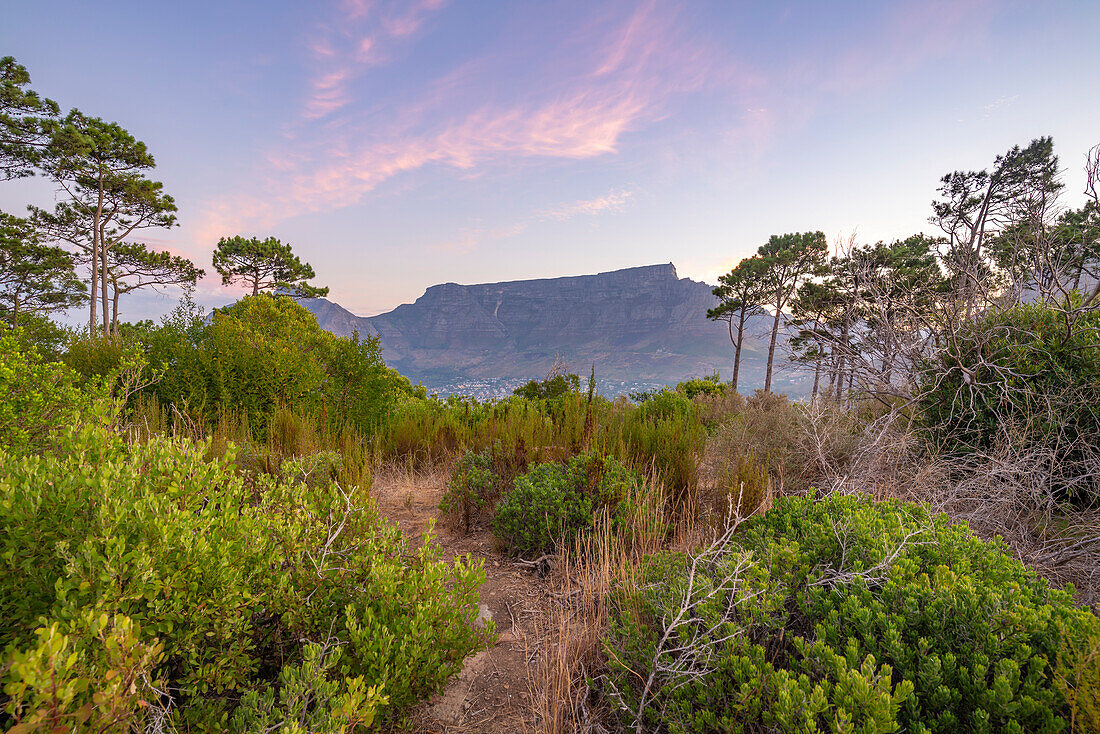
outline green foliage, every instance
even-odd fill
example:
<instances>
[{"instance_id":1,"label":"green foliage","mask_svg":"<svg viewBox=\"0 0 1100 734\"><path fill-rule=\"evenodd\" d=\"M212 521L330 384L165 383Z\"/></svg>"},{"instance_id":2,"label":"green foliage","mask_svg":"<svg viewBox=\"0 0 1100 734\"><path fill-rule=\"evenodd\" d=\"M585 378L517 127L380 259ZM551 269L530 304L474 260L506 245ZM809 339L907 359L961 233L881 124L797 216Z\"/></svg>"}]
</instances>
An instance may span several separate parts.
<instances>
[{"instance_id":1,"label":"green foliage","mask_svg":"<svg viewBox=\"0 0 1100 734\"><path fill-rule=\"evenodd\" d=\"M505 452L500 442L496 441L493 445L479 452L465 451L457 462L448 481L448 487L441 500L439 507L443 516L452 519L464 532L468 532L476 520L492 508L502 491L511 485L517 475L526 470L527 462L525 453L520 445L513 452Z\"/></svg>"},{"instance_id":2,"label":"green foliage","mask_svg":"<svg viewBox=\"0 0 1100 734\"><path fill-rule=\"evenodd\" d=\"M556 399L571 393L578 393L580 389L580 380L577 374L556 374L541 380L531 380L513 391L514 395L532 400L549 399Z\"/></svg>"},{"instance_id":3,"label":"green foliage","mask_svg":"<svg viewBox=\"0 0 1100 734\"><path fill-rule=\"evenodd\" d=\"M243 732L273 731L277 730L291 734L343 734L359 727L370 728L379 710L388 703L388 697L381 693L381 685L367 688L362 677L333 679L342 648L325 649L321 645L311 644L304 649L302 664L295 666L287 666L280 672L278 685L262 692L257 690L246 693L233 717L233 730Z\"/></svg>"},{"instance_id":4,"label":"green foliage","mask_svg":"<svg viewBox=\"0 0 1100 734\"><path fill-rule=\"evenodd\" d=\"M64 360L86 379L105 374L115 368L123 350L134 344L142 346L150 364L160 372L160 378L144 392L156 397L160 410L186 417L203 434L224 422L245 421L260 438L283 409L292 409L338 435L347 426L366 435L380 427L401 399L412 399L416 393L408 381L384 365L377 339L341 338L321 329L312 314L289 297L263 294L215 311L211 320L188 297L156 328L150 324L122 325L116 338L74 340Z\"/></svg>"},{"instance_id":5,"label":"green foliage","mask_svg":"<svg viewBox=\"0 0 1100 734\"><path fill-rule=\"evenodd\" d=\"M0 143L0 180L7 180L31 175L35 164L39 161L41 143L45 137L46 122L58 114L58 105L51 100L43 98L27 87L30 83L30 76L26 69L11 56L0 57Z\"/></svg>"},{"instance_id":6,"label":"green foliage","mask_svg":"<svg viewBox=\"0 0 1100 734\"><path fill-rule=\"evenodd\" d=\"M307 281L316 276L310 264L302 262L293 252L289 243L285 244L273 236L262 240L254 237L247 239L238 235L231 238L222 238L218 243L213 256L213 265L222 278L223 285L242 283L251 290L251 295L255 296L263 292L283 292L297 297L316 298L325 297L329 288L310 285Z\"/></svg>"},{"instance_id":7,"label":"green foliage","mask_svg":"<svg viewBox=\"0 0 1100 734\"><path fill-rule=\"evenodd\" d=\"M73 626L75 634L62 634L58 622L35 630L34 646L24 651L16 650L10 655L4 689L7 699L3 711L11 720L10 734L62 731L129 731L140 723L142 710L150 705L142 697L156 692L160 683L155 677L155 667L164 660L159 642L143 643L140 626L121 614L113 617L86 609Z\"/></svg>"},{"instance_id":8,"label":"green foliage","mask_svg":"<svg viewBox=\"0 0 1100 734\"><path fill-rule=\"evenodd\" d=\"M580 533L590 528L601 510L606 509L611 518L621 515L624 503L640 482L640 477L612 458L591 452L575 456L566 463L546 462L535 465L526 473L516 478L513 489L502 497L496 511L494 530L512 552L520 555L535 556L553 551L559 544L568 544Z\"/></svg>"},{"instance_id":9,"label":"green foliage","mask_svg":"<svg viewBox=\"0 0 1100 734\"><path fill-rule=\"evenodd\" d=\"M49 361L58 361L66 350L73 336L72 331L68 328L52 321L44 316L24 313L17 316L15 329L7 331L15 334L20 343L26 348L34 347L43 358Z\"/></svg>"},{"instance_id":10,"label":"green foliage","mask_svg":"<svg viewBox=\"0 0 1100 734\"><path fill-rule=\"evenodd\" d=\"M1100 629L1095 626L1077 626L1070 624L1059 630L1062 641L1055 664L1054 675L1055 683L1069 704L1071 731L1100 732Z\"/></svg>"},{"instance_id":11,"label":"green foliage","mask_svg":"<svg viewBox=\"0 0 1100 734\"><path fill-rule=\"evenodd\" d=\"M649 399L644 401L639 407L637 412L640 419L654 421L683 420L692 417L695 411L695 405L685 391L665 389L656 393Z\"/></svg>"},{"instance_id":12,"label":"green foliage","mask_svg":"<svg viewBox=\"0 0 1100 734\"><path fill-rule=\"evenodd\" d=\"M995 543L985 543L919 505L835 495L824 498L789 498L747 523L728 545L699 555L664 554L651 561L637 590L622 592L605 644L611 671L607 679L624 712L633 712L645 693L645 727L684 732L776 730L787 731L937 732L984 731L1052 732L1064 730L1070 706L1056 681L1055 666L1070 634L1094 639L1100 632L1100 619L1073 604L1072 592L1055 591Z\"/></svg>"},{"instance_id":13,"label":"green foliage","mask_svg":"<svg viewBox=\"0 0 1100 734\"><path fill-rule=\"evenodd\" d=\"M695 378L681 382L676 385L676 391L693 400L698 396L720 396L724 394L727 387L725 383L721 381L720 376L716 373L699 378Z\"/></svg>"},{"instance_id":14,"label":"green foliage","mask_svg":"<svg viewBox=\"0 0 1100 734\"><path fill-rule=\"evenodd\" d=\"M58 247L42 244L38 232L29 221L0 212L0 316L12 326L18 325L21 315L40 315L72 308L82 302L86 293L85 287L74 273L74 256Z\"/></svg>"},{"instance_id":15,"label":"green foliage","mask_svg":"<svg viewBox=\"0 0 1100 734\"><path fill-rule=\"evenodd\" d=\"M158 677L173 695L173 721L181 728L225 730L241 695L256 691L255 716L295 711L290 691L278 684L277 677L332 694L320 716L336 722L354 707L382 706L382 695L390 702L380 716L391 717L438 689L460 669L463 658L487 643L491 630L473 629L483 571L466 557L444 563L441 549L429 540L413 548L395 527L376 517L367 486L344 486L313 474L315 467L284 465L288 477L263 474L246 478L236 470L232 445L223 458L208 458L208 444L156 435L132 444L80 413L43 439L53 450L27 453L0 452L0 646L9 647L7 689L19 695L12 717L81 716L87 692L102 692L139 724L146 714L134 707L154 696L148 685ZM120 665L107 653L82 652L94 637L86 615L109 616L133 641L120 656L152 669L128 697L111 689ZM309 643L343 645L339 666L323 676L338 687L324 688ZM54 704L39 684L45 674L72 684L72 695ZM5 351L1 369L37 374L33 355Z\"/></svg>"},{"instance_id":16,"label":"green foliage","mask_svg":"<svg viewBox=\"0 0 1100 734\"><path fill-rule=\"evenodd\" d=\"M76 374L62 364L43 362L35 346L25 344L20 331L0 331L0 447L14 454L37 453L44 451L53 445L54 434L58 426L72 425L80 414L88 408L89 400L78 388Z\"/></svg>"},{"instance_id":17,"label":"green foliage","mask_svg":"<svg viewBox=\"0 0 1100 734\"><path fill-rule=\"evenodd\" d=\"M59 184L66 195L51 212L31 206L31 220L38 231L51 238L68 243L85 255L92 264L89 333L96 331L96 308L101 307L104 332L114 327L110 312L108 271L113 249L146 228L169 228L176 225L176 206L172 197L164 193L162 183L147 178L147 172L155 167L155 159L144 144L116 123L84 115L78 110L73 110L62 119L48 121L49 142L43 147L39 162L42 169Z\"/></svg>"},{"instance_id":18,"label":"green foliage","mask_svg":"<svg viewBox=\"0 0 1100 734\"><path fill-rule=\"evenodd\" d=\"M1095 484L1090 485L1086 463L1100 454L1100 350L1094 337L1100 326L1100 311L1085 312L1070 329L1061 311L1039 305L1020 305L999 314L987 315L961 334L957 354L944 353L938 361L926 364L921 375L921 417L929 438L953 455L987 449L1009 432L1017 447L1048 447L1056 453L1054 472L1070 496L1095 497Z\"/></svg>"}]
</instances>

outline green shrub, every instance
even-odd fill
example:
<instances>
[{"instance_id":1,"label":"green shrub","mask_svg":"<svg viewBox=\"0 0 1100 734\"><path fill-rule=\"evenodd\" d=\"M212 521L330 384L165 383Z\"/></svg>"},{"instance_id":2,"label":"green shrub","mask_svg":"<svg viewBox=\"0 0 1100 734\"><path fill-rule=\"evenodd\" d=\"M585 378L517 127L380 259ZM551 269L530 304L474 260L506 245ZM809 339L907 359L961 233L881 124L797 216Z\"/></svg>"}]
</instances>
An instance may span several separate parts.
<instances>
[{"instance_id":1,"label":"green shrub","mask_svg":"<svg viewBox=\"0 0 1100 734\"><path fill-rule=\"evenodd\" d=\"M503 496L497 507L493 530L505 543L511 552L526 556L535 556L553 551L558 544L568 544L580 533L591 527L598 513L605 507L612 518L620 515L632 489L640 483L640 477L613 459L590 452L575 456L566 463L546 462L535 465L527 473L517 477L512 490Z\"/></svg>"},{"instance_id":2,"label":"green shrub","mask_svg":"<svg viewBox=\"0 0 1100 734\"><path fill-rule=\"evenodd\" d=\"M449 479L447 489L440 501L439 508L443 516L454 520L463 532L469 532L472 524L481 513L490 507L500 493L501 478L494 470L493 451L485 450L478 453L467 451L459 458Z\"/></svg>"},{"instance_id":3,"label":"green shrub","mask_svg":"<svg viewBox=\"0 0 1100 734\"><path fill-rule=\"evenodd\" d=\"M694 415L695 407L691 399L685 394L675 390L666 389L656 393L650 398L641 403L637 410L639 417L645 420L664 420L683 419Z\"/></svg>"},{"instance_id":4,"label":"green shrub","mask_svg":"<svg viewBox=\"0 0 1100 734\"><path fill-rule=\"evenodd\" d=\"M441 548L429 539L416 547L374 512L368 486L345 486L329 480L336 457L286 463L292 478L259 473L246 480L235 468L232 445L223 458L208 459L208 444L156 435L132 445L101 422L87 423L81 417L48 435L50 451L22 455L0 448L0 648L7 648L4 672L10 720L71 722L82 715L89 696L118 702L119 712L139 726L146 714L134 708L141 700L167 704L150 686L172 692L170 724L182 730L227 730L241 695L256 691L258 712L293 709L277 680L281 670L319 690L317 664L307 653L310 644L343 646L338 671L329 670L334 718L345 702L389 700L380 717L390 719L443 686L470 653L487 644L492 631L473 629L483 570L466 557L444 563ZM112 692L122 663L146 671L128 692ZM63 698L41 686L46 678L64 683ZM101 643L94 642L108 623L91 624L88 617L115 620ZM12 359L0 365L3 371L21 363Z\"/></svg>"},{"instance_id":5,"label":"green shrub","mask_svg":"<svg viewBox=\"0 0 1100 734\"><path fill-rule=\"evenodd\" d=\"M651 561L637 590L621 593L605 644L609 665L608 692L630 724L640 706L645 728L682 732L779 730L784 731L939 732L970 731L1054 732L1064 730L1070 709L1054 669L1068 632L1087 638L1100 634L1100 621L1090 611L1075 607L1070 592L1054 590L995 543L986 543L920 506L852 496L786 498L765 514L748 521L726 546L690 557L666 553Z\"/></svg>"},{"instance_id":6,"label":"green shrub","mask_svg":"<svg viewBox=\"0 0 1100 734\"><path fill-rule=\"evenodd\" d=\"M698 396L721 396L725 394L727 388L727 384L721 381L717 373L700 378L695 378L681 382L676 385L676 392L681 393L689 399L693 400Z\"/></svg>"},{"instance_id":7,"label":"green shrub","mask_svg":"<svg viewBox=\"0 0 1100 734\"><path fill-rule=\"evenodd\" d=\"M312 643L305 648L301 665L284 667L279 676L278 686L262 691L254 690L245 694L233 718L233 730L243 732L279 731L288 734L340 734L372 725L379 710L389 701L380 691L381 686L366 687L362 677L333 679L341 654L341 647L326 648Z\"/></svg>"},{"instance_id":8,"label":"green shrub","mask_svg":"<svg viewBox=\"0 0 1100 734\"><path fill-rule=\"evenodd\" d=\"M532 400L555 399L573 393L580 393L580 377L575 374L557 374L541 380L531 380L513 391L514 395Z\"/></svg>"},{"instance_id":9,"label":"green shrub","mask_svg":"<svg viewBox=\"0 0 1100 734\"><path fill-rule=\"evenodd\" d=\"M5 331L0 336L0 447L14 453L38 453L49 449L58 426L72 425L81 413L87 411L92 401L77 387L77 375L63 364L43 361L35 347L24 343L19 332Z\"/></svg>"},{"instance_id":10,"label":"green shrub","mask_svg":"<svg viewBox=\"0 0 1100 734\"><path fill-rule=\"evenodd\" d=\"M7 731L13 733L44 731L129 731L141 722L142 708L150 706L142 697L158 690L162 684L155 676L155 668L163 659L159 642L143 643L140 627L123 615L111 617L87 609L72 626L74 634L61 634L58 622L36 630L34 645L25 651L16 650L10 654L6 671L9 682L3 689L7 697L0 720L6 715L13 725Z\"/></svg>"}]
</instances>

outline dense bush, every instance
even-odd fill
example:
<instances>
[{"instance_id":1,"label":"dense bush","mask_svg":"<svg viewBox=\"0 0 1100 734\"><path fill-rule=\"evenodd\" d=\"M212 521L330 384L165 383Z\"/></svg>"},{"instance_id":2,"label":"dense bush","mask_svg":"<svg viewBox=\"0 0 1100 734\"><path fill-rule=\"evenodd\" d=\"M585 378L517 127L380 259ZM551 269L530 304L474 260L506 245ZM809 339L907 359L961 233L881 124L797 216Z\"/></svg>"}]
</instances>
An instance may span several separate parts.
<instances>
[{"instance_id":1,"label":"dense bush","mask_svg":"<svg viewBox=\"0 0 1100 734\"><path fill-rule=\"evenodd\" d=\"M722 382L717 373L699 378L695 378L681 382L676 385L676 391L693 400L698 396L720 396L724 395L728 387L727 383Z\"/></svg>"},{"instance_id":2,"label":"dense bush","mask_svg":"<svg viewBox=\"0 0 1100 734\"><path fill-rule=\"evenodd\" d=\"M640 477L612 458L590 452L575 456L567 462L542 462L515 479L514 488L502 497L497 507L493 529L511 551L520 555L532 556L553 551L559 543L567 544L580 533L591 527L600 511L606 508L610 517L620 516L633 488L640 482Z\"/></svg>"},{"instance_id":3,"label":"dense bush","mask_svg":"<svg viewBox=\"0 0 1100 734\"><path fill-rule=\"evenodd\" d=\"M622 592L605 646L610 664L607 691L630 724L640 708L646 729L686 732L777 730L782 731L940 732L971 731L1055 732L1064 730L1071 711L1063 683L1075 676L1057 672L1069 640L1097 638L1100 622L1090 611L1075 607L1071 593L1054 590L1000 547L974 538L963 525L955 525L917 505L836 495L822 499L790 497L748 523L726 544L694 555L664 554L651 561L637 590ZM1098 689L1076 687L1075 710L1095 709Z\"/></svg>"},{"instance_id":4,"label":"dense bush","mask_svg":"<svg viewBox=\"0 0 1100 734\"><path fill-rule=\"evenodd\" d=\"M999 441L1010 441L1016 449L1050 448L1055 479L1070 496L1096 498L1100 492L1095 476L1100 464L1100 348L1095 337L1100 327L1100 311L1085 312L1071 328L1062 311L1039 305L1020 305L1001 313L988 315L960 334L957 350L946 352L925 366L921 376L921 419L931 441L951 455L991 449Z\"/></svg>"},{"instance_id":5,"label":"dense bush","mask_svg":"<svg viewBox=\"0 0 1100 734\"><path fill-rule=\"evenodd\" d=\"M191 421L211 431L222 420L247 420L254 431L263 432L280 407L311 412L319 424L336 429L351 427L368 435L385 423L399 401L425 395L423 389L414 389L409 381L384 365L377 338L338 337L320 328L312 314L288 296L262 295L245 297L233 305L216 310L209 319L187 299L157 327L148 322L125 326L117 337L74 340L64 360L86 379L103 375L115 369L126 347L138 344L161 377L144 392L156 396L161 406L174 408Z\"/></svg>"},{"instance_id":6,"label":"dense bush","mask_svg":"<svg viewBox=\"0 0 1100 734\"><path fill-rule=\"evenodd\" d=\"M163 436L129 444L101 420L86 415L51 435L49 452L0 449L0 646L7 647L4 711L9 723L41 721L64 725L116 708L119 720L147 721L165 712L180 731L224 731L234 722L268 721L293 707L294 686L327 693L329 719L340 720L354 703L389 719L439 688L460 669L463 658L486 643L488 632L473 629L482 570L465 557L446 564L436 543L410 546L398 530L375 515L367 488L262 475L246 479L234 468L232 446L223 459L207 459L207 445ZM342 647L339 660L311 652L313 645ZM111 409L105 395L84 412ZM123 671L129 683L117 687Z\"/></svg>"},{"instance_id":7,"label":"dense bush","mask_svg":"<svg viewBox=\"0 0 1100 734\"><path fill-rule=\"evenodd\" d=\"M649 420L667 420L688 418L694 414L695 406L690 397L679 391L666 389L655 393L653 396L641 403L637 410L640 417Z\"/></svg>"},{"instance_id":8,"label":"dense bush","mask_svg":"<svg viewBox=\"0 0 1100 734\"><path fill-rule=\"evenodd\" d=\"M58 426L71 425L90 401L78 388L77 375L63 364L43 361L36 348L27 344L22 333L18 331L6 330L0 334L0 448L19 453L32 453L44 451L51 446Z\"/></svg>"}]
</instances>

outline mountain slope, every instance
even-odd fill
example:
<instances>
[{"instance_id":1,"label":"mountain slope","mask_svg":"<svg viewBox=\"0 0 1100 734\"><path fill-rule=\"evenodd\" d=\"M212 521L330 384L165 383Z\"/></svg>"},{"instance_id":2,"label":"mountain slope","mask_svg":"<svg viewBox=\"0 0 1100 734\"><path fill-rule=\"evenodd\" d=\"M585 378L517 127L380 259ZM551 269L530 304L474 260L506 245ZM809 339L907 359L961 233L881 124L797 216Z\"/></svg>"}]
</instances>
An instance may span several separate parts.
<instances>
[{"instance_id":1,"label":"mountain slope","mask_svg":"<svg viewBox=\"0 0 1100 734\"><path fill-rule=\"evenodd\" d=\"M431 387L473 379L527 378L544 376L559 356L576 372L586 372L593 361L601 379L635 383L669 383L718 371L728 379L732 368L732 348L725 324L706 320L706 312L715 302L709 285L678 276L672 263L589 275L472 285L447 283L430 287L415 302L374 317L358 317L326 299L302 299L323 328L343 336L355 332L380 338L386 363L407 376ZM743 391L761 386L770 317L753 318L741 372Z\"/></svg>"}]
</instances>

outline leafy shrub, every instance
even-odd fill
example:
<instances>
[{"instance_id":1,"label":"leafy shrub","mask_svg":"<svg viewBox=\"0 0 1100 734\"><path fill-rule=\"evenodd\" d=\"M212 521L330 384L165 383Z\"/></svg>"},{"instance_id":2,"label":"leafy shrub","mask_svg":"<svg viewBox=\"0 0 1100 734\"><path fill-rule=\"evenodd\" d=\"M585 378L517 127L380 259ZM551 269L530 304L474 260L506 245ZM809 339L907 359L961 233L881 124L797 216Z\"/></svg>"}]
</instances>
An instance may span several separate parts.
<instances>
[{"instance_id":1,"label":"leafy shrub","mask_svg":"<svg viewBox=\"0 0 1100 734\"><path fill-rule=\"evenodd\" d=\"M123 354L132 341L119 337L95 335L91 336L84 335L79 338L74 338L68 345L62 360L86 381L99 377L104 377L118 368L122 360Z\"/></svg>"},{"instance_id":2,"label":"leafy shrub","mask_svg":"<svg viewBox=\"0 0 1100 734\"><path fill-rule=\"evenodd\" d=\"M52 451L22 455L0 449L0 640L9 652L5 675L9 717L28 722L83 715L88 696L117 702L120 716L143 721L138 701L169 703L153 690L171 691L172 722L182 729L225 730L243 693L257 691L259 712L293 709L277 680L282 669L320 691L318 664L307 655L310 643L343 645L338 673L328 668L334 717L344 701L389 701L379 717L391 718L440 687L459 670L464 657L487 643L491 631L473 629L483 571L466 557L444 563L439 545L427 541L413 549L397 528L377 518L366 486L347 487L312 476L308 482L261 473L246 482L235 468L232 446L223 458L207 459L208 445L159 435L132 445L101 423L79 421L50 435ZM124 693L113 689L122 664L148 673ZM46 677L72 687L62 700L40 685ZM110 619L121 637L106 631L101 644L93 642L108 623L93 626L88 617ZM328 457L317 466L291 462L287 468L303 475L327 468Z\"/></svg>"},{"instance_id":3,"label":"leafy shrub","mask_svg":"<svg viewBox=\"0 0 1100 734\"><path fill-rule=\"evenodd\" d=\"M533 400L555 399L572 393L580 393L580 377L575 374L556 374L541 380L533 379L513 391L513 395Z\"/></svg>"},{"instance_id":4,"label":"leafy shrub","mask_svg":"<svg viewBox=\"0 0 1100 734\"><path fill-rule=\"evenodd\" d=\"M496 511L494 530L511 552L529 556L550 552L560 543L568 544L578 534L591 527L598 511L607 507L609 516L614 517L620 514L634 487L640 482L640 478L612 458L590 453L576 455L566 463L546 462L535 465L526 473L516 478L513 489L502 497Z\"/></svg>"},{"instance_id":5,"label":"leafy shrub","mask_svg":"<svg viewBox=\"0 0 1100 734\"><path fill-rule=\"evenodd\" d=\"M245 694L233 718L233 730L244 732L280 731L289 734L343 734L360 726L370 728L379 710L389 701L380 691L381 686L366 687L362 677L332 679L341 656L341 647L326 648L316 644L306 646L301 665L284 667L279 676L278 686L262 691L254 690Z\"/></svg>"},{"instance_id":6,"label":"leafy shrub","mask_svg":"<svg viewBox=\"0 0 1100 734\"><path fill-rule=\"evenodd\" d=\"M664 420L681 419L694 415L695 407L691 399L681 392L666 389L656 393L653 397L643 402L637 409L639 417L646 420Z\"/></svg>"},{"instance_id":7,"label":"leafy shrub","mask_svg":"<svg viewBox=\"0 0 1100 734\"><path fill-rule=\"evenodd\" d=\"M721 381L717 373L700 378L696 378L681 382L676 385L676 392L681 393L689 399L693 400L698 396L722 396L726 393L727 384Z\"/></svg>"},{"instance_id":8,"label":"leafy shrub","mask_svg":"<svg viewBox=\"0 0 1100 734\"><path fill-rule=\"evenodd\" d=\"M877 503L865 497L833 495L824 499L787 498L742 526L742 533L693 556L666 553L651 561L637 590L622 592L605 644L610 665L608 691L629 724L640 709L645 728L687 732L772 730L789 731L937 732L986 731L1052 732L1063 730L1070 708L1054 667L1068 634L1096 639L1100 622L1090 611L1075 607L1071 593L1054 590L995 543L986 543L920 506L896 502Z\"/></svg>"},{"instance_id":9,"label":"leafy shrub","mask_svg":"<svg viewBox=\"0 0 1100 734\"><path fill-rule=\"evenodd\" d=\"M7 664L10 683L3 688L8 698L3 710L14 725L6 731L15 733L41 731L128 731L141 720L141 708L150 706L141 696L158 689L161 681L148 679L162 659L160 643L143 643L139 626L125 616L101 614L86 610L74 626L75 635L61 634L57 621L35 631L35 645L25 651L14 650Z\"/></svg>"},{"instance_id":10,"label":"leafy shrub","mask_svg":"<svg viewBox=\"0 0 1100 734\"><path fill-rule=\"evenodd\" d=\"M37 453L45 450L52 444L52 437L58 426L72 425L80 414L88 408L90 401L77 387L77 375L63 364L42 361L35 347L24 343L19 332L6 331L0 335L0 447L15 453Z\"/></svg>"}]
</instances>

